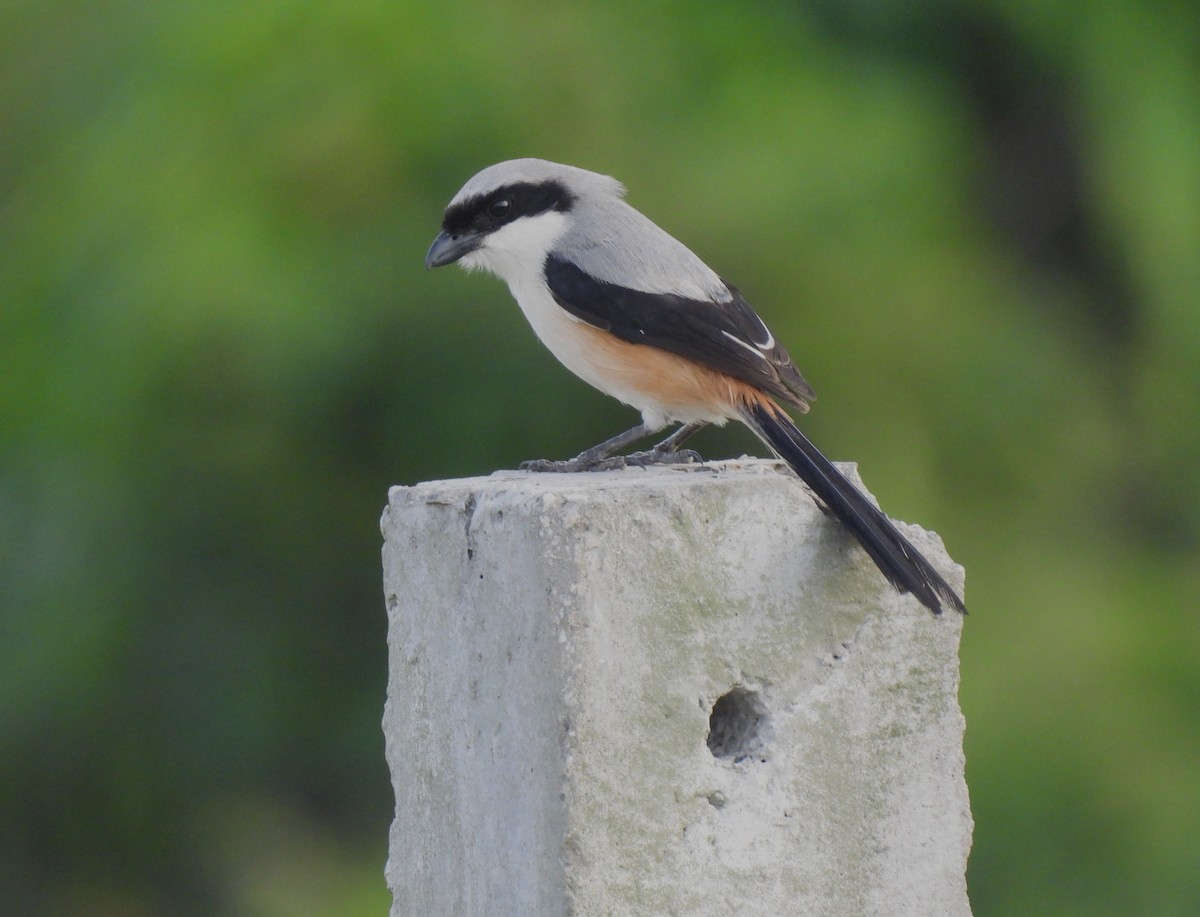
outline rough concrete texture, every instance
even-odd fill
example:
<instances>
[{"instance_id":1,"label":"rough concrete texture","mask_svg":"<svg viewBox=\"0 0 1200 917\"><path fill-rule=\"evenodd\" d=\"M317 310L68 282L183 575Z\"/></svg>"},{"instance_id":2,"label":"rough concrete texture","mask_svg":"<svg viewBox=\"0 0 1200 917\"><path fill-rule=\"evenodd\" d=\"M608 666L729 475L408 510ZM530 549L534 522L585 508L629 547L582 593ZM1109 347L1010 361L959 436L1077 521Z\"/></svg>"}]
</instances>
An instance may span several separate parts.
<instances>
[{"instance_id":1,"label":"rough concrete texture","mask_svg":"<svg viewBox=\"0 0 1200 917\"><path fill-rule=\"evenodd\" d=\"M693 467L562 475L517 473L393 488L382 522L391 662L384 728L396 799L387 872L396 915L889 915L970 915L964 876L972 829L962 754L963 719L957 701L960 616L933 617L915 599L895 593L846 531L822 514L800 482L773 461L748 460ZM912 539L958 588L963 580L935 535L904 526Z\"/></svg>"}]
</instances>

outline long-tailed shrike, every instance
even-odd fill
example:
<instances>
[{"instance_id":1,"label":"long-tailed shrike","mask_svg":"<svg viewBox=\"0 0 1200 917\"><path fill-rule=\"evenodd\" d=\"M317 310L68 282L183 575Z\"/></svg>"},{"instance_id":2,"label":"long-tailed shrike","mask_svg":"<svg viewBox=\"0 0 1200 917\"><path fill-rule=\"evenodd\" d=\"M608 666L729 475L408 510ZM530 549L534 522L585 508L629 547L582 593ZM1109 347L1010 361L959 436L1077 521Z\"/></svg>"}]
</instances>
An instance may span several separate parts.
<instances>
[{"instance_id":1,"label":"long-tailed shrike","mask_svg":"<svg viewBox=\"0 0 1200 917\"><path fill-rule=\"evenodd\" d=\"M648 453L637 454L636 462L679 460L679 445L700 427L740 419L792 468L826 507L850 530L890 582L901 592L910 592L936 614L944 602L963 613L966 607L950 585L895 527L797 428L779 402L805 413L815 395L786 352L737 289L726 283L690 250L624 201L624 187L612 177L539 159L517 159L490 166L471 178L447 205L441 230L426 256L427 268L454 263L491 272L504 280L538 337L568 369L595 387L640 411L643 423L567 461L528 463L533 469L570 471L613 466L615 452L674 423L681 427Z\"/></svg>"}]
</instances>

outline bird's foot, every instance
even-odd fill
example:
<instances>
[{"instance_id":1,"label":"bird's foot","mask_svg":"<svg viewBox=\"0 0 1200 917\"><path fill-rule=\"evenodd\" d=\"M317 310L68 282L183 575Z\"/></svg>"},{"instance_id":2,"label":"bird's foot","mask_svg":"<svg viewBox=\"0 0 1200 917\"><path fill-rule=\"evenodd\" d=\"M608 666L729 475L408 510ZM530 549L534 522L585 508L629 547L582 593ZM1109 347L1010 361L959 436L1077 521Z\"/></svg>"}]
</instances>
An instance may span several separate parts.
<instances>
[{"instance_id":1,"label":"bird's foot","mask_svg":"<svg viewBox=\"0 0 1200 917\"><path fill-rule=\"evenodd\" d=\"M699 453L693 450L676 450L652 449L646 451L636 452L623 457L627 466L644 467L657 464L702 464L703 460Z\"/></svg>"},{"instance_id":2,"label":"bird's foot","mask_svg":"<svg viewBox=\"0 0 1200 917\"><path fill-rule=\"evenodd\" d=\"M695 450L648 450L623 456L619 455L597 458L584 454L568 460L551 460L541 459L522 462L519 466L521 470L537 472L572 473L576 472L617 470L628 467L645 467L656 464L700 464L703 460Z\"/></svg>"},{"instance_id":3,"label":"bird's foot","mask_svg":"<svg viewBox=\"0 0 1200 917\"><path fill-rule=\"evenodd\" d=\"M554 460L540 459L521 462L518 466L520 470L535 472L570 473L578 472L611 470L625 467L623 457L617 456L596 459L583 456L578 456L572 459L562 460Z\"/></svg>"}]
</instances>

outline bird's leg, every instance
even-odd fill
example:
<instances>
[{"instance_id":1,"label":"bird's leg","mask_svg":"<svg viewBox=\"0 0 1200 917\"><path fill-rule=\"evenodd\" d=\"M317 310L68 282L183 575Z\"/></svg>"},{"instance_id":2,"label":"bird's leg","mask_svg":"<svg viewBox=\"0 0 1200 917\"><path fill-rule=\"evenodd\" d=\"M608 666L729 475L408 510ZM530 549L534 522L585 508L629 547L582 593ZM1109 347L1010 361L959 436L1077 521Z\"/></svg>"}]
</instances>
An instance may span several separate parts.
<instances>
[{"instance_id":1,"label":"bird's leg","mask_svg":"<svg viewBox=\"0 0 1200 917\"><path fill-rule=\"evenodd\" d=\"M649 450L624 456L614 454L634 442L655 432L656 428L643 423L588 449L571 459L559 461L541 459L523 462L519 467L523 470L542 472L572 472L594 470L611 470L632 465L643 467L652 464L693 464L702 462L700 455L692 450L681 450L680 446L691 436L706 425L703 421L682 425L669 436Z\"/></svg>"},{"instance_id":2,"label":"bird's leg","mask_svg":"<svg viewBox=\"0 0 1200 917\"><path fill-rule=\"evenodd\" d=\"M665 439L648 451L635 453L624 457L624 463L641 466L656 464L698 464L703 462L702 457L693 450L683 450L679 448L686 440L705 426L706 422L693 422L681 426Z\"/></svg>"},{"instance_id":3,"label":"bird's leg","mask_svg":"<svg viewBox=\"0 0 1200 917\"><path fill-rule=\"evenodd\" d=\"M655 432L655 428L643 423L588 449L571 459L559 461L541 459L522 462L520 466L522 470L541 472L573 472L591 470L605 470L624 467L625 461L623 457L613 455L619 450Z\"/></svg>"}]
</instances>

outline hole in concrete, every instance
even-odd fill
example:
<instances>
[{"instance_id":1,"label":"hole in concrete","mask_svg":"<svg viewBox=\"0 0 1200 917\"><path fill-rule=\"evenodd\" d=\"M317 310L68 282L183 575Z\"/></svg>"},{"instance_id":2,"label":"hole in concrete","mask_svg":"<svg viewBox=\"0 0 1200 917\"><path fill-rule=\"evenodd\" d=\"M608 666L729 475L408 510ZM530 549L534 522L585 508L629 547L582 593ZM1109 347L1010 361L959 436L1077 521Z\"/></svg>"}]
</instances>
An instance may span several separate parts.
<instances>
[{"instance_id":1,"label":"hole in concrete","mask_svg":"<svg viewBox=\"0 0 1200 917\"><path fill-rule=\"evenodd\" d=\"M714 702L709 719L710 727L707 739L707 745L714 757L738 763L752 757L766 761L762 754L767 724L767 710L759 693L738 685Z\"/></svg>"}]
</instances>

